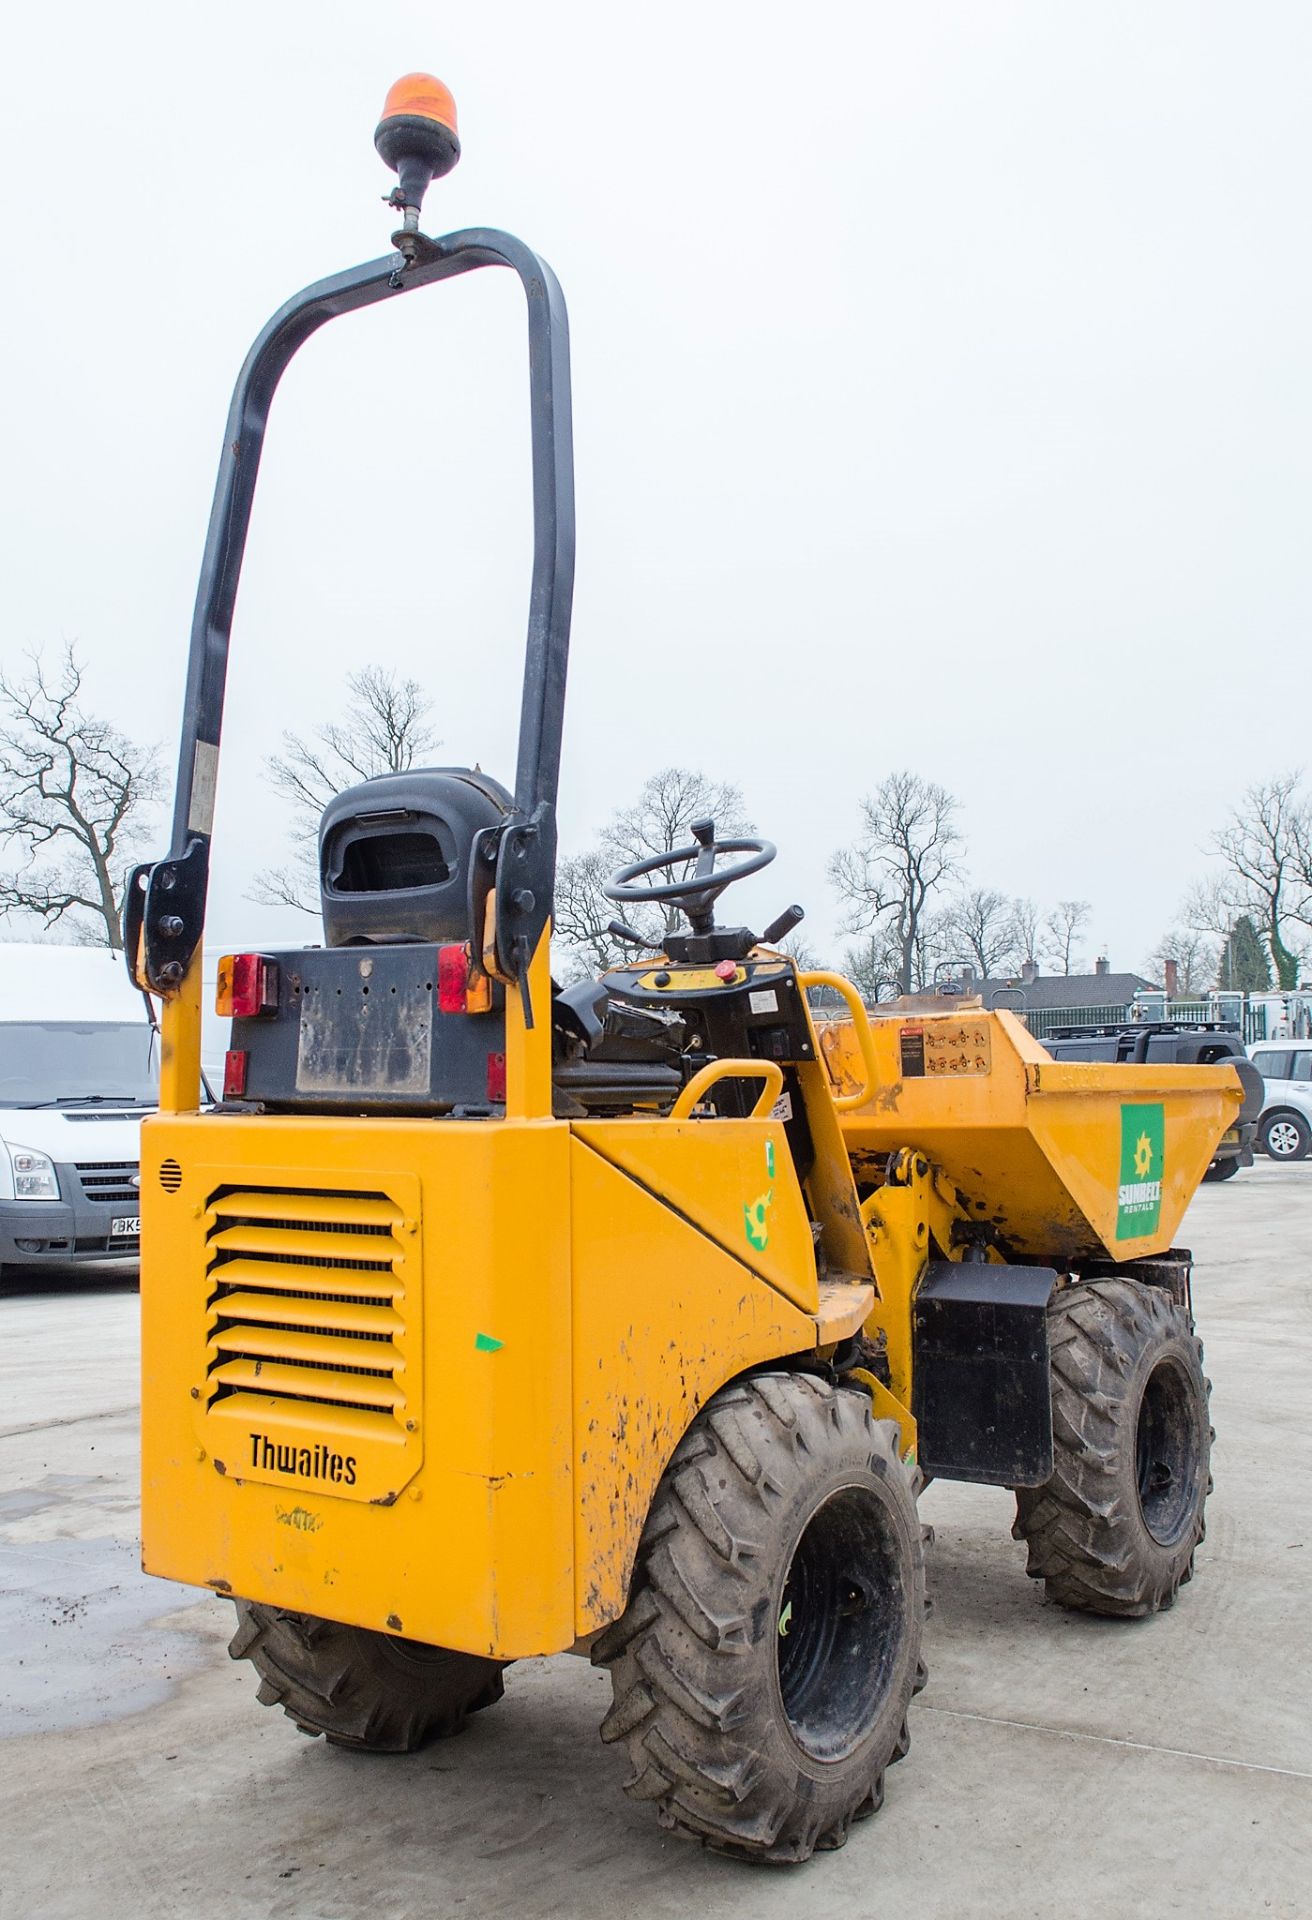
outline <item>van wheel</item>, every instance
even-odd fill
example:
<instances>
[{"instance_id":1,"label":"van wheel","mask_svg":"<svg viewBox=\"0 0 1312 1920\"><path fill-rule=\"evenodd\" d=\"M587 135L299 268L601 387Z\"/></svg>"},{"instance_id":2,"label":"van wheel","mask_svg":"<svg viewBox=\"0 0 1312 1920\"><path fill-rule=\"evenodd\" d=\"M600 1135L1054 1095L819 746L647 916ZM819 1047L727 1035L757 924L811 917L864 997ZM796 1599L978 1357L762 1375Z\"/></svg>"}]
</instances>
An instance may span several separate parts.
<instances>
[{"instance_id":1,"label":"van wheel","mask_svg":"<svg viewBox=\"0 0 1312 1920\"><path fill-rule=\"evenodd\" d=\"M1044 1486L1018 1490L1014 1536L1028 1543L1028 1575L1045 1581L1046 1596L1066 1607L1100 1614L1139 1617L1167 1608L1192 1574L1195 1551L1204 1534L1203 1509L1210 1486L1209 1384L1202 1373L1202 1349L1187 1313L1160 1288L1108 1277L1070 1287L1057 1294L1049 1307L1054 1451L1054 1474Z\"/></svg>"},{"instance_id":2,"label":"van wheel","mask_svg":"<svg viewBox=\"0 0 1312 1920\"><path fill-rule=\"evenodd\" d=\"M896 1423L874 1420L867 1395L802 1374L762 1374L721 1391L694 1421L660 1482L640 1545L628 1608L593 1647L593 1661L610 1669L615 1700L601 1737L625 1745L633 1771L625 1789L634 1799L655 1801L661 1825L690 1834L718 1850L770 1862L796 1862L845 1842L851 1824L882 1805L885 1769L906 1754L908 1704L925 1679L920 1656L926 1588L913 1471L901 1460Z\"/></svg>"},{"instance_id":3,"label":"van wheel","mask_svg":"<svg viewBox=\"0 0 1312 1920\"><path fill-rule=\"evenodd\" d=\"M1304 1159L1312 1146L1312 1131L1302 1117L1291 1111L1283 1111L1264 1117L1261 1123L1259 1139L1264 1151L1276 1161L1296 1161Z\"/></svg>"},{"instance_id":4,"label":"van wheel","mask_svg":"<svg viewBox=\"0 0 1312 1920\"><path fill-rule=\"evenodd\" d=\"M238 1627L229 1647L230 1658L251 1660L261 1678L257 1697L263 1705L279 1705L304 1734L325 1736L331 1744L377 1752L409 1752L462 1729L469 1714L498 1702L503 1692L502 1663L308 1615L237 1600Z\"/></svg>"}]
</instances>

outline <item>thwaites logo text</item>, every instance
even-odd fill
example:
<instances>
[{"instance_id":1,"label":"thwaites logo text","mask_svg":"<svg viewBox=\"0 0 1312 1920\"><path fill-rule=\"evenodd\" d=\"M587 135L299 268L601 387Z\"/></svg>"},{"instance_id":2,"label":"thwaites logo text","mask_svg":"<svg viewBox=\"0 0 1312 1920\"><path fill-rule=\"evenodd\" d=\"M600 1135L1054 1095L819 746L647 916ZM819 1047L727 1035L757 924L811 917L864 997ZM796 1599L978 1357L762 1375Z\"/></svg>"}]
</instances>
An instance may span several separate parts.
<instances>
[{"instance_id":1,"label":"thwaites logo text","mask_svg":"<svg viewBox=\"0 0 1312 1920\"><path fill-rule=\"evenodd\" d=\"M1141 1237L1157 1232L1160 1221L1162 1182L1164 1167L1164 1107L1159 1103L1125 1104L1121 1109L1121 1146L1116 1237L1120 1239Z\"/></svg>"},{"instance_id":2,"label":"thwaites logo text","mask_svg":"<svg viewBox=\"0 0 1312 1920\"><path fill-rule=\"evenodd\" d=\"M251 1466L261 1471L272 1471L292 1477L313 1479L352 1487L356 1480L356 1455L341 1455L322 1443L309 1448L275 1443L261 1433L251 1432L248 1436L251 1446Z\"/></svg>"}]
</instances>

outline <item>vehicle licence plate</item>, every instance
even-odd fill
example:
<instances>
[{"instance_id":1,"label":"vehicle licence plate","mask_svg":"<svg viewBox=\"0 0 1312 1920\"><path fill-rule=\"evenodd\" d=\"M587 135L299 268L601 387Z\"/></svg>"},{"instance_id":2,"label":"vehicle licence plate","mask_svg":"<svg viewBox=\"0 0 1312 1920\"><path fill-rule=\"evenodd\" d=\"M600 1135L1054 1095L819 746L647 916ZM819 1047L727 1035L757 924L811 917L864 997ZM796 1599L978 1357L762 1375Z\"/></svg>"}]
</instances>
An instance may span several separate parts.
<instances>
[{"instance_id":1,"label":"vehicle licence plate","mask_svg":"<svg viewBox=\"0 0 1312 1920\"><path fill-rule=\"evenodd\" d=\"M135 1216L115 1218L111 1220L110 1229L111 1236L140 1236L140 1216Z\"/></svg>"}]
</instances>

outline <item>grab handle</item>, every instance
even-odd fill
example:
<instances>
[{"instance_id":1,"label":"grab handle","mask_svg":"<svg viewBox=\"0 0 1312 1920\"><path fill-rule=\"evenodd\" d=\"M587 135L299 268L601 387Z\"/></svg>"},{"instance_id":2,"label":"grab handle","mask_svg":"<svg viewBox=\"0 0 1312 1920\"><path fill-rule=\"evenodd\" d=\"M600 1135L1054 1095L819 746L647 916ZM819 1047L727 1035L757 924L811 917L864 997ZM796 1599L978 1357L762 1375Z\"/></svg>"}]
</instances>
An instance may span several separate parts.
<instances>
[{"instance_id":1,"label":"grab handle","mask_svg":"<svg viewBox=\"0 0 1312 1920\"><path fill-rule=\"evenodd\" d=\"M710 1062L697 1071L680 1092L671 1111L671 1118L677 1120L689 1117L692 1110L714 1085L724 1079L763 1079L765 1084L750 1114L751 1119L763 1118L778 1100L783 1088L783 1072L774 1061L727 1059Z\"/></svg>"},{"instance_id":2,"label":"grab handle","mask_svg":"<svg viewBox=\"0 0 1312 1920\"><path fill-rule=\"evenodd\" d=\"M878 1068L871 1025L863 1003L854 985L842 975L827 971L807 971L798 973L798 984L804 994L812 986L825 986L837 992L844 1001L851 1016L861 1055L866 1082L856 1093L842 1095L832 1092L833 1105L837 1111L849 1111L864 1105L871 1099L878 1079ZM830 1070L831 1085L834 1078Z\"/></svg>"}]
</instances>

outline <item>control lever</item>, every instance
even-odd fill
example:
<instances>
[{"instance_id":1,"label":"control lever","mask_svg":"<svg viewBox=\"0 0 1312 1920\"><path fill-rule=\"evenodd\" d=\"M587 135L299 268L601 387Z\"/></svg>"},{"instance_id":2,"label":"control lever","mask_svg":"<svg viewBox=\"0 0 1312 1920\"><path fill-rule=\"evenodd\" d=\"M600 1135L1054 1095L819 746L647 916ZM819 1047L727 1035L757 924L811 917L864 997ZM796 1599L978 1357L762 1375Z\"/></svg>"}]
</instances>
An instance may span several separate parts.
<instances>
[{"instance_id":1,"label":"control lever","mask_svg":"<svg viewBox=\"0 0 1312 1920\"><path fill-rule=\"evenodd\" d=\"M656 943L614 918L608 925L607 931L615 938L621 942L652 951L658 951Z\"/></svg>"},{"instance_id":2,"label":"control lever","mask_svg":"<svg viewBox=\"0 0 1312 1920\"><path fill-rule=\"evenodd\" d=\"M704 878L713 874L716 854L714 819L708 817L690 823L690 830L699 849L694 870L694 878Z\"/></svg>"},{"instance_id":3,"label":"control lever","mask_svg":"<svg viewBox=\"0 0 1312 1920\"><path fill-rule=\"evenodd\" d=\"M766 928L761 937L763 944L772 945L792 931L805 918L805 911L799 904L792 904L783 910Z\"/></svg>"},{"instance_id":4,"label":"control lever","mask_svg":"<svg viewBox=\"0 0 1312 1920\"><path fill-rule=\"evenodd\" d=\"M518 933L512 940L512 964L515 969L515 976L519 989L525 1030L532 1031L535 1025L530 983L530 967L532 951L528 937Z\"/></svg>"}]
</instances>

